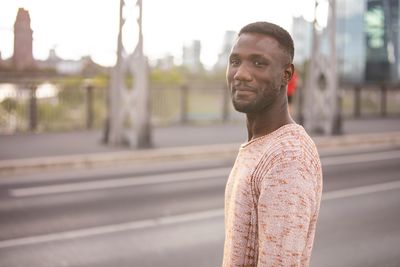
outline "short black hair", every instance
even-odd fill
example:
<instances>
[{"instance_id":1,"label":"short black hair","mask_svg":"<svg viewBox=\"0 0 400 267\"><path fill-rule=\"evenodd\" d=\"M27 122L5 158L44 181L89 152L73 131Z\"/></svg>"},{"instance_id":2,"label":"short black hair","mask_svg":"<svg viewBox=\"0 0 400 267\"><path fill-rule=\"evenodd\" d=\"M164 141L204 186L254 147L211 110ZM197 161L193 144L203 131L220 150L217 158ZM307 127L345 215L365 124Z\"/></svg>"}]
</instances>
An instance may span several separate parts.
<instances>
[{"instance_id":1,"label":"short black hair","mask_svg":"<svg viewBox=\"0 0 400 267\"><path fill-rule=\"evenodd\" d=\"M247 25L242 28L238 34L239 36L244 33L257 33L267 35L277 40L280 45L290 56L291 62L293 61L294 55L294 43L292 38L290 34L284 29L278 25L269 22L261 21L257 21L259 22L254 22Z\"/></svg>"}]
</instances>

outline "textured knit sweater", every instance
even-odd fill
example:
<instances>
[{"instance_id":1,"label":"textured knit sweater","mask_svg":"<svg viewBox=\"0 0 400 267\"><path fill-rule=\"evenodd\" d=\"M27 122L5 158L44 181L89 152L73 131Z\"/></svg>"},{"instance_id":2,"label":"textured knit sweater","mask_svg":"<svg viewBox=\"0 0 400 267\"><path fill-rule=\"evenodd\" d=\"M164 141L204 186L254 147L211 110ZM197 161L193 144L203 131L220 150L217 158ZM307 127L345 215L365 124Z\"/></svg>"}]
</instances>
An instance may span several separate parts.
<instances>
[{"instance_id":1,"label":"textured knit sweater","mask_svg":"<svg viewBox=\"0 0 400 267\"><path fill-rule=\"evenodd\" d=\"M223 267L246 266L308 266L311 254L320 204L322 188L322 174L319 156L314 143L301 125L294 124L287 124L269 134L250 141L240 147L238 155L227 182L225 193L225 237Z\"/></svg>"}]
</instances>

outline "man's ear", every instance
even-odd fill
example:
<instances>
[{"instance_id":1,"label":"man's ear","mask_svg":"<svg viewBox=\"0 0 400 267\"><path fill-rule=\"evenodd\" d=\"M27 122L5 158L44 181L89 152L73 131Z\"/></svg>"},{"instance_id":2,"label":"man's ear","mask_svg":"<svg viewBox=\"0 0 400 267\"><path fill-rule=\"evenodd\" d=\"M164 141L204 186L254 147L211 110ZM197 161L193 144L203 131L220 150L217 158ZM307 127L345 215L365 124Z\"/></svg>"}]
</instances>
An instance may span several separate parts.
<instances>
[{"instance_id":1,"label":"man's ear","mask_svg":"<svg viewBox=\"0 0 400 267\"><path fill-rule=\"evenodd\" d=\"M284 79L283 83L287 85L292 78L294 73L294 65L291 63L289 64L285 67L284 72L283 79Z\"/></svg>"}]
</instances>

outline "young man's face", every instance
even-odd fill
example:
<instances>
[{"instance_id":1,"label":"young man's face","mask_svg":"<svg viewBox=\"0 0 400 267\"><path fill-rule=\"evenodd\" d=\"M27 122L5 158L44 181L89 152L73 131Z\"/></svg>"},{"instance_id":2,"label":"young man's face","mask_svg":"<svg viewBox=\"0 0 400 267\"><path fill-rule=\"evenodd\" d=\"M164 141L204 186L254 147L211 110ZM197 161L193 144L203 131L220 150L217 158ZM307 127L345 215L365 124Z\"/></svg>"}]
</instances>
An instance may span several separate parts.
<instances>
[{"instance_id":1,"label":"young man's face","mask_svg":"<svg viewBox=\"0 0 400 267\"><path fill-rule=\"evenodd\" d=\"M270 36L254 33L243 33L237 39L232 49L229 60L227 71L227 81L231 94L233 105L237 111L247 113L257 113L262 111L270 106L280 98L286 97L286 92L285 88L290 75L290 63L287 55L276 40ZM289 67L289 74L287 72Z\"/></svg>"}]
</instances>

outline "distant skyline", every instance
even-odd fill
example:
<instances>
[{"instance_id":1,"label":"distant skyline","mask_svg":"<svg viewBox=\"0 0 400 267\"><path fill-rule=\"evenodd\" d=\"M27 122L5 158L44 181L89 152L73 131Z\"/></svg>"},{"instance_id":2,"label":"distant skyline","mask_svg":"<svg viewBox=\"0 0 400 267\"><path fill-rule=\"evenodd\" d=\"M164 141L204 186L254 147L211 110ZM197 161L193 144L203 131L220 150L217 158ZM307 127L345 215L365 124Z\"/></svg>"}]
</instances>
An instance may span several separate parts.
<instances>
[{"instance_id":1,"label":"distant skyline","mask_svg":"<svg viewBox=\"0 0 400 267\"><path fill-rule=\"evenodd\" d=\"M183 46L195 40L201 40L201 60L206 67L211 67L217 60L218 54L221 50L225 31L237 31L247 23L260 20L265 20L279 24L284 28L291 32L292 16L302 16L311 21L313 14L314 0L217 0L143 0L143 28L145 53L151 61L171 54L177 59L181 58ZM35 58L40 60L47 59L50 48L55 48L58 56L65 59L78 59L83 56L91 56L94 61L102 65L111 66L115 64L117 40L119 0L111 0L3 0L0 4L0 49L3 59L11 57L13 53L13 29L17 11L19 7L27 9L30 14L33 32L33 53ZM126 48L131 51L136 43L137 30L135 21L127 20L127 31L131 33L131 40L125 40ZM130 6L134 7L136 1L126 1Z\"/></svg>"}]
</instances>

